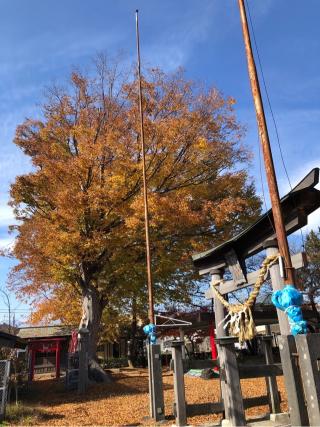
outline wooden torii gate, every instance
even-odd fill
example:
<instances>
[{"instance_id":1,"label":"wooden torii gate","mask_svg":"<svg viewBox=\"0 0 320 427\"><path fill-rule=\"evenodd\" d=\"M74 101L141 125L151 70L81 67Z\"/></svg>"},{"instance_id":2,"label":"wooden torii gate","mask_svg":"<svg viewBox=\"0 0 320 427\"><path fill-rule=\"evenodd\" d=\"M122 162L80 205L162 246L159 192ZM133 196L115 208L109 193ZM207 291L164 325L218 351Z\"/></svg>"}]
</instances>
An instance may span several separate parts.
<instances>
[{"instance_id":1,"label":"wooden torii gate","mask_svg":"<svg viewBox=\"0 0 320 427\"><path fill-rule=\"evenodd\" d=\"M281 334L279 338L279 345L292 425L320 425L320 378L319 371L315 372L315 365L320 357L320 334L313 334L314 345L309 345L310 337L300 336L296 339L291 335L287 317L284 312L277 310ZM255 284L258 272L247 273L245 259L266 249L268 255L275 255L278 251L274 228L272 211L270 210L263 215L251 226L233 238L214 248L202 253L193 256L193 261L200 275L211 274L213 282L221 280L226 269L231 273L233 279L223 283L219 288L220 293L226 296L230 292ZM221 375L221 385L226 418L233 425L237 426L246 425L239 375L234 349L234 339L227 337L221 322L226 315L224 307L220 301L216 299L210 289L206 292L206 298L214 298L214 305L216 329ZM281 200L281 207L287 235L292 233L307 225L308 215L320 207L320 191L315 188L319 181L319 168L315 168L295 187L285 196ZM270 273L273 291L284 287L278 264L270 268ZM298 369L296 357L299 353L301 360L307 358L307 362L302 362L305 369L309 369L308 383L302 378ZM304 261L303 254L298 254L292 257L292 261L295 268L303 267Z\"/></svg>"}]
</instances>

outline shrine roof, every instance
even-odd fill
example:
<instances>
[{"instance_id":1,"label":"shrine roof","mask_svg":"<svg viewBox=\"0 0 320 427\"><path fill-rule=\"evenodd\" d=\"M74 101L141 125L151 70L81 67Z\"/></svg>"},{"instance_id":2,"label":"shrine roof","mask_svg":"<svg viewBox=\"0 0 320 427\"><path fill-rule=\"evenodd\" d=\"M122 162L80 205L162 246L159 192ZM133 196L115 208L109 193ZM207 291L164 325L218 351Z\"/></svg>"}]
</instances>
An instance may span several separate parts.
<instances>
[{"instance_id":1,"label":"shrine roof","mask_svg":"<svg viewBox=\"0 0 320 427\"><path fill-rule=\"evenodd\" d=\"M77 329L77 327L73 325L53 325L51 326L44 326L28 327L20 328L17 335L22 338L26 339L37 338L42 338L65 337L70 337L73 330Z\"/></svg>"}]
</instances>

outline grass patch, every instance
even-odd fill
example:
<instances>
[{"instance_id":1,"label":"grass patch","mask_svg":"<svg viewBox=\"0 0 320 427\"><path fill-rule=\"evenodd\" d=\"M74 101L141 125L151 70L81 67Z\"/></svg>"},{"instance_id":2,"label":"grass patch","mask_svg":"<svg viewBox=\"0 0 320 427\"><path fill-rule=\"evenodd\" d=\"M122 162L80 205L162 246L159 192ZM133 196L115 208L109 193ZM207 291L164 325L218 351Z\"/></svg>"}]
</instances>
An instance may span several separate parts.
<instances>
[{"instance_id":1,"label":"grass patch","mask_svg":"<svg viewBox=\"0 0 320 427\"><path fill-rule=\"evenodd\" d=\"M7 405L5 419L0 425L33 425L41 423L52 418L51 414L40 409L40 408L33 406L29 406L24 404L20 402L18 405L12 404Z\"/></svg>"}]
</instances>

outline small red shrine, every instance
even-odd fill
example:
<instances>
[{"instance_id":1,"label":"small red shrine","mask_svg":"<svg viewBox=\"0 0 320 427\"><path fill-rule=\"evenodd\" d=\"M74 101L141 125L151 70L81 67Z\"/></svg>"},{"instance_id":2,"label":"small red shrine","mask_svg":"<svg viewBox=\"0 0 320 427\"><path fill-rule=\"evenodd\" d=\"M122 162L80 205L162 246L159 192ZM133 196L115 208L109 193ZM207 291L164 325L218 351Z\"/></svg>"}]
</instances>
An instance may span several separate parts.
<instances>
[{"instance_id":1,"label":"small red shrine","mask_svg":"<svg viewBox=\"0 0 320 427\"><path fill-rule=\"evenodd\" d=\"M18 333L18 336L25 339L28 344L28 348L30 359L30 380L33 380L35 373L42 373L55 372L56 379L60 377L61 368L65 370L68 348L72 333L75 328L74 326L60 325L55 325L53 326L46 326L21 328Z\"/></svg>"}]
</instances>

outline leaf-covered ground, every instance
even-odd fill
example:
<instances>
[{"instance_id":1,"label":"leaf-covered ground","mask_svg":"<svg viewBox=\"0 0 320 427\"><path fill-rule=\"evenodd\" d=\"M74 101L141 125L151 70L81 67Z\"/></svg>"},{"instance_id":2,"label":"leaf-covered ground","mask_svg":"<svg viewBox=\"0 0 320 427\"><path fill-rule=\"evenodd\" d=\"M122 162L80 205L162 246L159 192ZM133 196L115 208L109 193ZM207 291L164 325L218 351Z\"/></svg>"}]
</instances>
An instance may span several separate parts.
<instances>
[{"instance_id":1,"label":"leaf-covered ground","mask_svg":"<svg viewBox=\"0 0 320 427\"><path fill-rule=\"evenodd\" d=\"M79 397L76 392L65 391L63 381L58 381L51 379L44 379L35 381L19 407L15 408L9 408L7 422L8 424L39 425L120 425L124 426L135 425L150 425L150 420L147 419L149 406L148 399L148 383L147 372L143 370L127 371L113 374L114 380L113 384L101 384L91 385L86 395ZM206 380L185 376L186 400L191 403L215 402L219 400L220 392L218 379ZM174 423L172 415L173 387L173 378L171 372L165 372L163 377L166 414L166 421L169 425ZM252 397L266 394L266 388L264 379L242 380L242 389L244 397ZM200 425L219 421L220 415L195 416L188 419L189 424ZM247 410L246 414L248 418L268 413L268 407L262 406ZM283 398L286 398L282 376L278 381L280 391ZM288 410L285 400L282 404L282 410Z\"/></svg>"}]
</instances>

